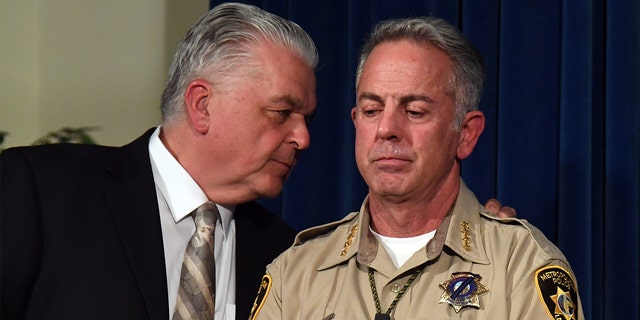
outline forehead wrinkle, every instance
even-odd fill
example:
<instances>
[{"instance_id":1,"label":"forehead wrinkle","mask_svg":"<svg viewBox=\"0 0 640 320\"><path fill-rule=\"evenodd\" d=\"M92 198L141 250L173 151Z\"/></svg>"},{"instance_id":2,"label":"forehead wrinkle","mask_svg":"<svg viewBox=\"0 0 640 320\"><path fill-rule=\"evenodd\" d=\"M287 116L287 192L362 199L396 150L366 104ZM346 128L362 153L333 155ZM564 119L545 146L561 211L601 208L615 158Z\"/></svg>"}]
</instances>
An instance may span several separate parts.
<instances>
[{"instance_id":1,"label":"forehead wrinkle","mask_svg":"<svg viewBox=\"0 0 640 320\"><path fill-rule=\"evenodd\" d=\"M304 105L301 100L289 95L283 95L285 96L274 97L270 100L272 103L279 104L283 103L289 106L293 110L298 111L304 109ZM309 121L315 116L315 108L313 108L307 113L301 112Z\"/></svg>"},{"instance_id":2,"label":"forehead wrinkle","mask_svg":"<svg viewBox=\"0 0 640 320\"><path fill-rule=\"evenodd\" d=\"M300 100L293 97L289 95L283 95L285 96L280 96L271 98L270 101L273 103L279 104L283 103L289 106L294 109L301 109L303 104Z\"/></svg>"}]
</instances>

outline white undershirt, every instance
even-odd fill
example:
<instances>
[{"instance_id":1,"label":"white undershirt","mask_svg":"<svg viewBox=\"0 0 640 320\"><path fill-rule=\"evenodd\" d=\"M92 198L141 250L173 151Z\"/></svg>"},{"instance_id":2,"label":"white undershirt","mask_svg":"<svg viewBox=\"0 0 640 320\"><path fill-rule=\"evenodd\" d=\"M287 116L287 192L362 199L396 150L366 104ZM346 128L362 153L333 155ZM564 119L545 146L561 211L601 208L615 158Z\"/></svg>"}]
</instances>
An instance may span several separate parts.
<instances>
[{"instance_id":1,"label":"white undershirt","mask_svg":"<svg viewBox=\"0 0 640 320\"><path fill-rule=\"evenodd\" d=\"M382 244L392 260L396 268L400 268L415 252L426 246L429 241L435 236L435 230L418 236L405 238L386 237L379 234L370 227L370 231Z\"/></svg>"},{"instance_id":2,"label":"white undershirt","mask_svg":"<svg viewBox=\"0 0 640 320\"><path fill-rule=\"evenodd\" d=\"M165 261L167 276L169 312L169 320L173 315L176 302L183 259L187 244L196 229L194 221L189 215L195 208L208 201L206 195L193 179L166 148L159 138L160 126L152 135L149 142L149 151L158 200L160 218L164 245ZM233 219L233 213L236 207L223 207L216 204L221 217L216 226L215 252L216 274L215 320L235 320L235 281L236 277L235 269L235 223Z\"/></svg>"}]
</instances>

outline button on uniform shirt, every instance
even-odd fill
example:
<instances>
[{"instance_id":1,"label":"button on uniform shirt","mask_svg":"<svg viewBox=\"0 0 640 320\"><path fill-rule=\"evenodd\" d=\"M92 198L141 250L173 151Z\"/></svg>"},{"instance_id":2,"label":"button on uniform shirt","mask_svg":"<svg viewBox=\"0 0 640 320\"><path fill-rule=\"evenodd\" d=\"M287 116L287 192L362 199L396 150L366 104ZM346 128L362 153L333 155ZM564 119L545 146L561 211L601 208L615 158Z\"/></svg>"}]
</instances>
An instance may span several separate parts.
<instances>
[{"instance_id":1,"label":"button on uniform shirt","mask_svg":"<svg viewBox=\"0 0 640 320\"><path fill-rule=\"evenodd\" d=\"M167 276L169 313L168 318L171 319L175 308L179 285L181 268L187 244L196 230L195 224L190 213L203 203L209 201L202 190L188 173L170 153L159 138L160 126L151 136L149 144L149 150L158 200L159 210L164 246L165 260ZM215 315L215 320L235 320L235 248L235 224L233 218L234 207L224 207L216 204L221 217L216 226L215 237L216 288Z\"/></svg>"}]
</instances>

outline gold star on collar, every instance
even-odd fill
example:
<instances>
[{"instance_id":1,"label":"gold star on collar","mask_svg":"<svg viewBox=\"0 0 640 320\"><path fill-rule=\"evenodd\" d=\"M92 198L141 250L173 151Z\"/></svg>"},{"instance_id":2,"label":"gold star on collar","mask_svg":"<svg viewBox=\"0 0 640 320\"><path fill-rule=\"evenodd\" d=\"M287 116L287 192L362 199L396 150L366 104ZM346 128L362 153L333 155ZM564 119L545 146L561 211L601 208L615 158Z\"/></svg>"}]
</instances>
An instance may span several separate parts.
<instances>
[{"instance_id":1,"label":"gold star on collar","mask_svg":"<svg viewBox=\"0 0 640 320\"><path fill-rule=\"evenodd\" d=\"M462 243L463 248L467 251L471 251L472 250L471 246L470 225L468 222L464 221L463 220L460 224L461 237Z\"/></svg>"},{"instance_id":2,"label":"gold star on collar","mask_svg":"<svg viewBox=\"0 0 640 320\"><path fill-rule=\"evenodd\" d=\"M346 241L345 241L343 249L341 253L340 254L341 256L345 256L346 255L348 250L352 244L354 238L357 233L358 229L358 225L354 225L351 229Z\"/></svg>"}]
</instances>

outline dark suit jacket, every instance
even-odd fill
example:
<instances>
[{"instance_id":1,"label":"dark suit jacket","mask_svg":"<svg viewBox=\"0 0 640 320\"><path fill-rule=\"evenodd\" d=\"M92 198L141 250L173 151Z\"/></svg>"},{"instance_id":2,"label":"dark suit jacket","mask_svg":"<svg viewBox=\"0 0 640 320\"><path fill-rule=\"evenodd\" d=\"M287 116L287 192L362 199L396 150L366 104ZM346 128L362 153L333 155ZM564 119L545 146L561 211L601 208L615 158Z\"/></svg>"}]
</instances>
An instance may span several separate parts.
<instances>
[{"instance_id":1,"label":"dark suit jacket","mask_svg":"<svg viewBox=\"0 0 640 320\"><path fill-rule=\"evenodd\" d=\"M109 147L90 145L52 145L9 149L0 153L0 212L1 296L0 315L3 320L20 319L167 319L169 311L163 246L157 200L148 151L148 140L152 130L125 147ZM294 230L254 202L237 206L235 217L237 233L237 319L247 319L266 265L293 242Z\"/></svg>"}]
</instances>

